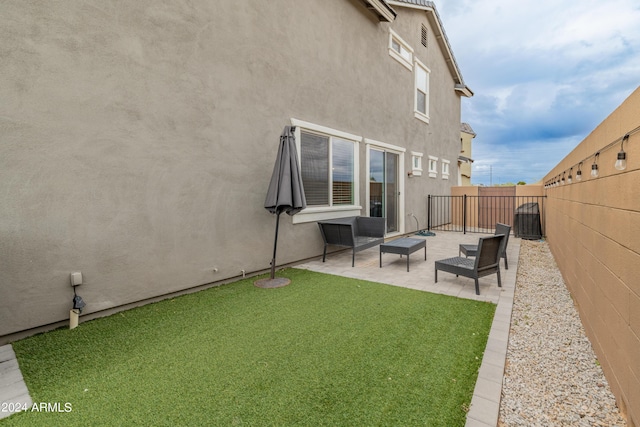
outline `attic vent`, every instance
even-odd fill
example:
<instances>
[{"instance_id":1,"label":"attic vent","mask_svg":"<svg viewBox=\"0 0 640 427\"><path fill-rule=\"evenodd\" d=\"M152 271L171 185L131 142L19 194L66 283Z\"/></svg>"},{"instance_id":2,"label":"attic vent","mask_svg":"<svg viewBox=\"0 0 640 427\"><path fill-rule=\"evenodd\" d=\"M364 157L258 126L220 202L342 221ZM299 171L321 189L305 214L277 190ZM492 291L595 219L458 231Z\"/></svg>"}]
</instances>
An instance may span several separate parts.
<instances>
[{"instance_id":1,"label":"attic vent","mask_svg":"<svg viewBox=\"0 0 640 427\"><path fill-rule=\"evenodd\" d=\"M427 47L427 36L428 34L426 26L423 23L421 31L421 44L426 47Z\"/></svg>"}]
</instances>

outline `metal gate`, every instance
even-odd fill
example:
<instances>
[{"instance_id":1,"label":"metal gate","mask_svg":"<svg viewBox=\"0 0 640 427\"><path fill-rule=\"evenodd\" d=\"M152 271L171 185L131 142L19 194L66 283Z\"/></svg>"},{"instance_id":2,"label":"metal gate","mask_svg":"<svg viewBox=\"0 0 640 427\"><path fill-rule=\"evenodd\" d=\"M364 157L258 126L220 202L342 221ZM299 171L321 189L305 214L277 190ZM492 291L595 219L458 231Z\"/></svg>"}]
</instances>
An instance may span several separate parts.
<instances>
[{"instance_id":1,"label":"metal gate","mask_svg":"<svg viewBox=\"0 0 640 427\"><path fill-rule=\"evenodd\" d=\"M511 225L514 236L533 239L544 235L544 212L546 196L526 196L504 195L478 196L445 196L427 195L427 230L432 231L453 231L467 233L492 233L495 229L495 223L501 223ZM531 210L533 205L537 205L537 210ZM528 209L522 209L525 205Z\"/></svg>"},{"instance_id":2,"label":"metal gate","mask_svg":"<svg viewBox=\"0 0 640 427\"><path fill-rule=\"evenodd\" d=\"M480 187L478 197L478 223L477 225L479 229L493 229L497 222L509 225L515 209L515 187L492 187L486 188Z\"/></svg>"}]
</instances>

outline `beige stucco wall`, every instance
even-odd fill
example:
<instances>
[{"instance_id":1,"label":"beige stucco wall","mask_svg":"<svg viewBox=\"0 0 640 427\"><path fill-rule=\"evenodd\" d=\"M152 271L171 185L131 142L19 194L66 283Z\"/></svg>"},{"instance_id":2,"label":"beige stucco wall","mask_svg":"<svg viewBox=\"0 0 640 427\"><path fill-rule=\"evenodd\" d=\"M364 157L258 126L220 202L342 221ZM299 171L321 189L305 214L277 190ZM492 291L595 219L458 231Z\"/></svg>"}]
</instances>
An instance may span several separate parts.
<instances>
[{"instance_id":1,"label":"beige stucco wall","mask_svg":"<svg viewBox=\"0 0 640 427\"><path fill-rule=\"evenodd\" d=\"M460 135L461 135L461 148L460 155L468 158L473 159L472 152L472 144L475 134L468 133L463 131ZM472 163L462 162L459 167L460 169L461 180L460 185L463 186L471 186Z\"/></svg>"},{"instance_id":2,"label":"beige stucco wall","mask_svg":"<svg viewBox=\"0 0 640 427\"><path fill-rule=\"evenodd\" d=\"M621 144L617 144L600 154L598 163L601 176L595 179L589 177L594 154L610 143L620 139L626 133L640 126L640 87L545 177L544 182L573 168L574 178L577 164L583 159L583 181L547 188L547 236L553 254L579 310L582 322L619 404L632 426L640 426L640 199L638 191L640 187L640 133L633 134L624 148L627 154L627 170L615 171L614 163Z\"/></svg>"},{"instance_id":3,"label":"beige stucco wall","mask_svg":"<svg viewBox=\"0 0 640 427\"><path fill-rule=\"evenodd\" d=\"M471 186L471 169L472 167L470 163L461 162L459 168L460 168L461 180L460 185L465 186Z\"/></svg>"},{"instance_id":4,"label":"beige stucco wall","mask_svg":"<svg viewBox=\"0 0 640 427\"><path fill-rule=\"evenodd\" d=\"M381 23L357 0L322 2L314 0L162 1L115 2L111 1L53 2L16 0L0 2L0 132L3 138L0 147L0 338L6 341L12 333L67 320L73 294L68 274L82 270L86 283L77 290L87 303L83 319L127 304L270 268L276 218L262 208L282 129L295 118L405 148L405 171L410 170L410 150L455 161L459 148L460 99L438 44L420 46L420 23L429 24L424 11L401 8L395 23ZM431 69L430 124L413 118L414 75L388 55L389 25L414 47L416 56ZM316 223L295 224L283 215L279 232L278 265L322 254L321 238ZM405 210L426 223L426 194L447 194L454 180L432 179L425 176L405 179ZM365 145L360 144L360 205L365 205Z\"/></svg>"}]
</instances>

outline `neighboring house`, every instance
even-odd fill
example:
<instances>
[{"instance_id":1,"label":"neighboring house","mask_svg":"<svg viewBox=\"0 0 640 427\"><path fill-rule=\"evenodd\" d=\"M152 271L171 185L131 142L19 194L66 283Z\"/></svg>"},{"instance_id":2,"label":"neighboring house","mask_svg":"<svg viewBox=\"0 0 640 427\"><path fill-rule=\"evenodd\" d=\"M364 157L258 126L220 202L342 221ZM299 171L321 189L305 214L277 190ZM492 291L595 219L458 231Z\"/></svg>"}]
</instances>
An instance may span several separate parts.
<instances>
[{"instance_id":1,"label":"neighboring house","mask_svg":"<svg viewBox=\"0 0 640 427\"><path fill-rule=\"evenodd\" d=\"M459 175L459 185L464 186L471 186L471 181L472 165L473 161L472 154L472 141L476 136L476 134L468 123L461 123L460 134L460 140L461 144L460 153L458 157Z\"/></svg>"},{"instance_id":2,"label":"neighboring house","mask_svg":"<svg viewBox=\"0 0 640 427\"><path fill-rule=\"evenodd\" d=\"M260 0L106 3L30 2L6 1L0 7L0 49L3 53L0 113L1 144L0 149L0 341L66 323L73 295L69 274L80 270L86 283L77 288L86 303L84 320L149 301L270 268L276 218L262 208L283 126L295 125L308 203L306 211L281 221L278 254L279 265L319 256L323 246L316 220L352 215L386 216L389 237L414 230L405 220L411 213L426 223L426 194L448 194L457 179L449 166L459 158L460 97L473 95L463 80L432 1L343 0L331 2L312 0Z\"/></svg>"}]
</instances>

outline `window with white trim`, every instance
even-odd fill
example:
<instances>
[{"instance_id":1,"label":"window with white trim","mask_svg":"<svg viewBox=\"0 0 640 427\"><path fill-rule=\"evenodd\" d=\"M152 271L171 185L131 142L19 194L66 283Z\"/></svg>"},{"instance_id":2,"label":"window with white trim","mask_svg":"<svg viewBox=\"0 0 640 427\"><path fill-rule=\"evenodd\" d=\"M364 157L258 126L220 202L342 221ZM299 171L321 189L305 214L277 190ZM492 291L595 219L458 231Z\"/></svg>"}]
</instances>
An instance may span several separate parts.
<instances>
[{"instance_id":1,"label":"window with white trim","mask_svg":"<svg viewBox=\"0 0 640 427\"><path fill-rule=\"evenodd\" d=\"M429 177L434 178L438 177L437 176L437 166L438 158L433 156L428 156L428 169Z\"/></svg>"},{"instance_id":2,"label":"window with white trim","mask_svg":"<svg viewBox=\"0 0 640 427\"><path fill-rule=\"evenodd\" d=\"M302 130L300 143L301 149L301 173L308 206L321 206L354 205L354 198L355 177L354 172L355 142L330 135L325 135Z\"/></svg>"},{"instance_id":3,"label":"window with white trim","mask_svg":"<svg viewBox=\"0 0 640 427\"><path fill-rule=\"evenodd\" d=\"M360 215L362 208L359 204L359 144L364 139L360 136L308 122L292 118L290 123L297 128L295 133L301 172L307 204L307 208L291 218L294 224L344 217Z\"/></svg>"},{"instance_id":4,"label":"window with white trim","mask_svg":"<svg viewBox=\"0 0 640 427\"><path fill-rule=\"evenodd\" d=\"M412 65L413 55L413 49L396 33L393 30L389 29L389 52L390 56L394 58L409 70L411 71L413 67Z\"/></svg>"},{"instance_id":5,"label":"window with white trim","mask_svg":"<svg viewBox=\"0 0 640 427\"><path fill-rule=\"evenodd\" d=\"M426 66L416 59L415 62L415 95L414 116L420 120L429 123L429 79L430 71Z\"/></svg>"},{"instance_id":6,"label":"window with white trim","mask_svg":"<svg viewBox=\"0 0 640 427\"><path fill-rule=\"evenodd\" d=\"M449 179L450 161L448 160L444 160L443 158L442 163L442 179Z\"/></svg>"},{"instance_id":7,"label":"window with white trim","mask_svg":"<svg viewBox=\"0 0 640 427\"><path fill-rule=\"evenodd\" d=\"M421 176L423 171L422 164L423 153L415 152L411 151L412 159L412 175L415 176Z\"/></svg>"}]
</instances>

